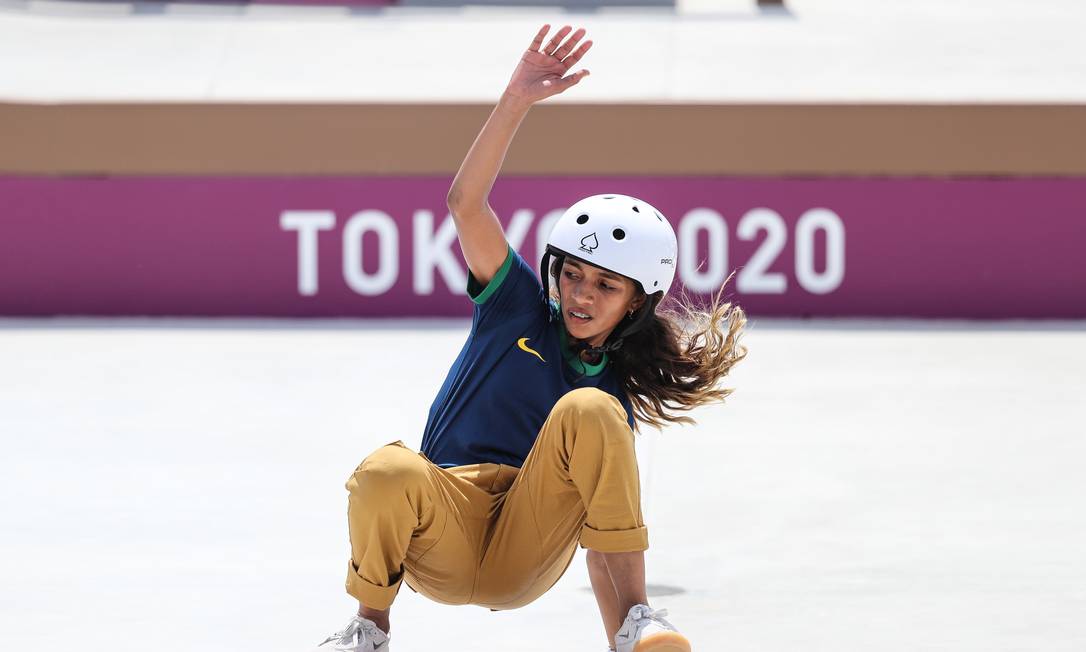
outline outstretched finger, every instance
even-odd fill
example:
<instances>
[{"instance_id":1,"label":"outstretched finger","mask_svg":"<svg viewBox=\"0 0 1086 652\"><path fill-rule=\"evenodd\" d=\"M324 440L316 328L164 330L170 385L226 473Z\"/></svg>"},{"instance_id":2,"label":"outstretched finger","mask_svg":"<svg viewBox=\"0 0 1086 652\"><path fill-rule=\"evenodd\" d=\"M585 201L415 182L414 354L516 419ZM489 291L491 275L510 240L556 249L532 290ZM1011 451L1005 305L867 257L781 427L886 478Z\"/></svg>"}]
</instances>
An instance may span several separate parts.
<instances>
[{"instance_id":1,"label":"outstretched finger","mask_svg":"<svg viewBox=\"0 0 1086 652\"><path fill-rule=\"evenodd\" d=\"M559 90L558 92L562 92L576 84L589 75L589 72L586 68L562 78L557 83Z\"/></svg>"},{"instance_id":2,"label":"outstretched finger","mask_svg":"<svg viewBox=\"0 0 1086 652\"><path fill-rule=\"evenodd\" d=\"M571 26L567 25L561 28L548 43L544 50L544 54L553 55L566 35L572 30Z\"/></svg>"},{"instance_id":3,"label":"outstretched finger","mask_svg":"<svg viewBox=\"0 0 1086 652\"><path fill-rule=\"evenodd\" d=\"M562 63L568 68L574 66L584 55L591 47L593 45L593 41L589 40L583 43L574 53L563 59Z\"/></svg>"},{"instance_id":4,"label":"outstretched finger","mask_svg":"<svg viewBox=\"0 0 1086 652\"><path fill-rule=\"evenodd\" d=\"M576 31L555 51L553 56L560 60L564 59L580 41L584 36L587 30L580 28Z\"/></svg>"},{"instance_id":5,"label":"outstretched finger","mask_svg":"<svg viewBox=\"0 0 1086 652\"><path fill-rule=\"evenodd\" d=\"M529 47L529 51L538 51L550 27L550 24L544 24L537 34Z\"/></svg>"}]
</instances>

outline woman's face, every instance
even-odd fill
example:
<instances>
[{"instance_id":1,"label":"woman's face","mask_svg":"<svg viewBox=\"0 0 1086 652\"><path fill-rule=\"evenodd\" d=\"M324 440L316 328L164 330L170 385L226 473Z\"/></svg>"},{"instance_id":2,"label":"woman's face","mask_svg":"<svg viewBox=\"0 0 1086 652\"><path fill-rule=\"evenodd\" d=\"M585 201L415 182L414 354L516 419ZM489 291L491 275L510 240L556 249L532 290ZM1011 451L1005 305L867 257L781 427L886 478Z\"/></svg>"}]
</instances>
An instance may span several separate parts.
<instances>
[{"instance_id":1,"label":"woman's face","mask_svg":"<svg viewBox=\"0 0 1086 652\"><path fill-rule=\"evenodd\" d=\"M640 296L633 281L617 274L575 260L565 259L559 277L560 304L565 325L572 338L584 341L593 346L600 346L627 313L640 307L644 301L644 295Z\"/></svg>"}]
</instances>

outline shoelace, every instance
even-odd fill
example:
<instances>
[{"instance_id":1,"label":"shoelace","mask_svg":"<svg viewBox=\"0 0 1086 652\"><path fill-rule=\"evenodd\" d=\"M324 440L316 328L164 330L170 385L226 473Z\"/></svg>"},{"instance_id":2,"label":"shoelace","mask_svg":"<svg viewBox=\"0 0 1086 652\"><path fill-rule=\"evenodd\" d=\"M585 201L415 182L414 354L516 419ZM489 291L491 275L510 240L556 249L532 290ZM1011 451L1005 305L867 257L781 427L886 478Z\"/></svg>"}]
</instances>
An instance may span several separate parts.
<instances>
[{"instance_id":1,"label":"shoelace","mask_svg":"<svg viewBox=\"0 0 1086 652\"><path fill-rule=\"evenodd\" d=\"M650 621L655 622L663 626L667 629L673 631L678 630L668 621L664 617L668 615L667 609L654 610L646 606L639 606L638 610L633 614L636 621L642 626L647 624L640 621Z\"/></svg>"},{"instance_id":2,"label":"shoelace","mask_svg":"<svg viewBox=\"0 0 1086 652\"><path fill-rule=\"evenodd\" d=\"M365 634L371 642L376 640L378 637L378 628L371 624L367 622L362 623L362 628Z\"/></svg>"}]
</instances>

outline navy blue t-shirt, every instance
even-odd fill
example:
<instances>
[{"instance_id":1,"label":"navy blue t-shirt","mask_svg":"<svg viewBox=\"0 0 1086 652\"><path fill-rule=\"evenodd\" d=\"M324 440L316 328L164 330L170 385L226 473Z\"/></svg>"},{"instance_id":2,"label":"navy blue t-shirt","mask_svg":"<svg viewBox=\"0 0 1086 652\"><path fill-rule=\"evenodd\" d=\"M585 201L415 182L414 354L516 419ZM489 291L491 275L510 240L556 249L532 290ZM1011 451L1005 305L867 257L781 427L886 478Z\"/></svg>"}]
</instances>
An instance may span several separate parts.
<instances>
[{"instance_id":1,"label":"navy blue t-shirt","mask_svg":"<svg viewBox=\"0 0 1086 652\"><path fill-rule=\"evenodd\" d=\"M606 357L597 365L587 365L567 350L565 330L557 314L553 322L549 317L551 308L534 270L510 247L506 261L484 289L469 273L468 291L475 305L471 332L431 406L420 450L437 465L447 467L486 462L521 467L555 402L568 392L579 387L596 387L617 397L626 411L633 429L632 408Z\"/></svg>"}]
</instances>

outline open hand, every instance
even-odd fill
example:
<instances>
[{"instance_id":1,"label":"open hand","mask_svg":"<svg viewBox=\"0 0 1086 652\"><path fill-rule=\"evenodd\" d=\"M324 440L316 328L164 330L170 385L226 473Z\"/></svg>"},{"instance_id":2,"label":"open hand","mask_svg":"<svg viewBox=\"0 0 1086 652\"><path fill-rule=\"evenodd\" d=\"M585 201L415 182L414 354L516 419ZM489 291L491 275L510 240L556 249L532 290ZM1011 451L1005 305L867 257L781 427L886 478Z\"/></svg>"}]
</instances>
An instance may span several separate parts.
<instances>
[{"instance_id":1,"label":"open hand","mask_svg":"<svg viewBox=\"0 0 1086 652\"><path fill-rule=\"evenodd\" d=\"M548 97L561 93L589 75L589 70L582 69L572 74L566 74L583 56L591 47L593 41L589 40L577 47L586 32L582 27L570 35L571 26L564 26L550 39L545 47L541 47L550 27L549 23L540 29L515 70L506 90L507 95L527 104L532 104Z\"/></svg>"}]
</instances>

